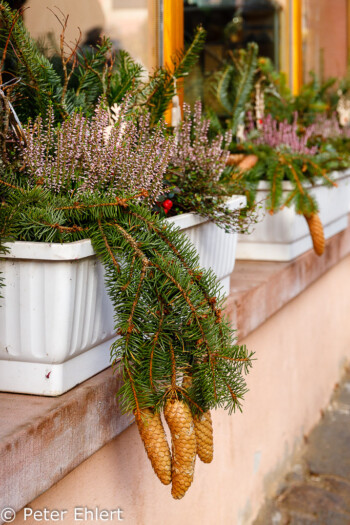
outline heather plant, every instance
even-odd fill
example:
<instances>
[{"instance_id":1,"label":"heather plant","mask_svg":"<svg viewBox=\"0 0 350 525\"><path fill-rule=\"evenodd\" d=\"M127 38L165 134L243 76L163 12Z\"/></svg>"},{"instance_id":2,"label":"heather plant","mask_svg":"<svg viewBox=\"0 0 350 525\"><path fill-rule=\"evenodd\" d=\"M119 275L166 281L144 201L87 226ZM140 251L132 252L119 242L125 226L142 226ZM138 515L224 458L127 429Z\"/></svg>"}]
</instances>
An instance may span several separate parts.
<instances>
[{"instance_id":1,"label":"heather plant","mask_svg":"<svg viewBox=\"0 0 350 525\"><path fill-rule=\"evenodd\" d=\"M60 126L55 127L54 113L52 107L48 111L48 116L45 120L39 117L24 128L26 144L21 153L28 175L28 179L32 187L39 183L54 193L65 194L73 194L92 193L107 194L112 197L123 192L138 193L142 190L146 191L150 203L155 201L162 189L164 173L167 167L173 146L173 137L165 135L165 125L162 120L156 128L151 129L149 114L141 115L138 120L126 116L128 105L126 101L120 111L116 121L111 127L109 111L101 104L97 106L94 116L90 119L77 112L68 117Z\"/></svg>"},{"instance_id":2,"label":"heather plant","mask_svg":"<svg viewBox=\"0 0 350 525\"><path fill-rule=\"evenodd\" d=\"M314 135L319 136L326 139L331 138L336 138L342 136L346 137L350 137L350 128L340 126L339 121L335 113L334 112L330 118L326 115L321 115L317 116L313 125Z\"/></svg>"},{"instance_id":3,"label":"heather plant","mask_svg":"<svg viewBox=\"0 0 350 525\"><path fill-rule=\"evenodd\" d=\"M303 128L301 132L298 122L298 113L295 111L293 122L290 124L287 120L280 122L273 118L271 114L262 119L257 135L251 139L252 143L256 145L260 145L264 144L268 146L279 150L283 149L287 149L292 152L311 156L316 155L318 150L317 146L309 146L309 141L316 132L316 126L313 124ZM248 131L254 132L254 121L250 112L248 115Z\"/></svg>"},{"instance_id":4,"label":"heather plant","mask_svg":"<svg viewBox=\"0 0 350 525\"><path fill-rule=\"evenodd\" d=\"M339 156L338 152L329 142L325 145L317 137L318 127L315 123L303 128L298 122L298 115L294 114L294 122L290 124L286 121L279 123L269 115L262 121L260 130L255 129L251 118L249 127L251 142L245 144L244 149L249 155L255 159L254 165L247 170L241 169L239 164L233 176L234 182L241 186L241 191L247 196L248 206L256 206L257 192L260 181L266 181L268 185L268 191L265 205L267 210L272 214L286 206L294 206L295 211L305 217L311 234L315 251L318 255L322 255L324 248L324 237L322 225L318 215L318 204L311 191L313 186L320 185L337 186L331 174L333 170L346 167L346 159ZM288 181L287 185L283 184Z\"/></svg>"},{"instance_id":5,"label":"heather plant","mask_svg":"<svg viewBox=\"0 0 350 525\"><path fill-rule=\"evenodd\" d=\"M184 174L187 172L199 172L209 180L215 182L219 181L221 174L225 168L229 153L227 147L230 143L232 138L232 134L229 130L224 136L219 134L211 141L208 134L210 125L210 120L203 118L201 101L197 101L194 106L193 119L190 106L186 102L183 106L183 113L184 117L179 129L176 133L176 142L171 160L172 166L178 168Z\"/></svg>"},{"instance_id":6,"label":"heather plant","mask_svg":"<svg viewBox=\"0 0 350 525\"><path fill-rule=\"evenodd\" d=\"M344 126L340 125L339 120L335 111L331 116L325 115L327 114L317 116L313 125L313 135L309 143L318 147L319 151L324 152L332 153L337 156L337 163L334 163L334 169L347 169L350 165L350 152L349 148L350 140L350 128L348 125Z\"/></svg>"},{"instance_id":7,"label":"heather plant","mask_svg":"<svg viewBox=\"0 0 350 525\"><path fill-rule=\"evenodd\" d=\"M248 216L242 214L242 210L231 211L225 204L225 200L233 193L235 188L231 191L220 181L225 170L229 153L228 147L231 143L232 135L230 130L223 135L219 134L212 139L209 132L210 120L203 118L202 106L201 101L196 101L193 114L188 104L183 104L183 120L175 133L175 143L173 148L169 167L166 174L166 180L170 188L169 192L163 196L163 205L168 203L170 198L173 205L171 209L172 213L194 212L210 218L213 222L229 231L244 231L249 223L253 218L253 212Z\"/></svg>"}]
</instances>

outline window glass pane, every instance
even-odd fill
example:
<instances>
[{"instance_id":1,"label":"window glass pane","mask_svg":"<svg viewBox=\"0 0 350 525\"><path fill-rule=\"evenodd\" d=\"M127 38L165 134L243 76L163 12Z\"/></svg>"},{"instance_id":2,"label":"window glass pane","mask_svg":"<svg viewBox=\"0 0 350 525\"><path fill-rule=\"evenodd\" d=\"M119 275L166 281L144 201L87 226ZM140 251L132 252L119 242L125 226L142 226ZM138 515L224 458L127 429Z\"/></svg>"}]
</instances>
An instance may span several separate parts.
<instances>
[{"instance_id":1,"label":"window glass pane","mask_svg":"<svg viewBox=\"0 0 350 525\"><path fill-rule=\"evenodd\" d=\"M68 27L66 34L66 41L70 43L75 41L79 34L78 27L82 30L82 45L95 45L102 34L111 38L115 49L125 49L146 68L151 69L155 66L158 60L158 17L157 10L158 0L86 0L79 2L72 0L16 0L16 7L25 6L24 20L32 36L36 39L45 40L51 35L50 40L54 40L58 46L61 28L52 11L61 16L58 9L65 15L69 15Z\"/></svg>"},{"instance_id":2,"label":"window glass pane","mask_svg":"<svg viewBox=\"0 0 350 525\"><path fill-rule=\"evenodd\" d=\"M259 45L260 55L270 57L278 69L279 65L279 18L280 8L278 3L272 0L184 0L185 40L189 40L195 29L201 23L207 32L207 38L205 48L201 56L200 63L185 84L185 97L190 102L199 97L203 98L203 86L206 78L215 71L221 68L231 51L244 47L250 42L255 42Z\"/></svg>"}]
</instances>

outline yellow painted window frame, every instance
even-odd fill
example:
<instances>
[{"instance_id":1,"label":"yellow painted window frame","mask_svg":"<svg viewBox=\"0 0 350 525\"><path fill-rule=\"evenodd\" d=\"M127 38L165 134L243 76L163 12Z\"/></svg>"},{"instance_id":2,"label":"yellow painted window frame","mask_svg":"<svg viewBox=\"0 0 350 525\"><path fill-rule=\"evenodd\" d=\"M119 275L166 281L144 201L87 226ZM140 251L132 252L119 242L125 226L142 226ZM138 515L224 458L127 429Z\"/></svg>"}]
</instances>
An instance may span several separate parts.
<instances>
[{"instance_id":1,"label":"yellow painted window frame","mask_svg":"<svg viewBox=\"0 0 350 525\"><path fill-rule=\"evenodd\" d=\"M184 43L184 13L183 0L163 0L163 41L164 63L167 67L172 68L172 60L176 52L183 49Z\"/></svg>"},{"instance_id":2,"label":"yellow painted window frame","mask_svg":"<svg viewBox=\"0 0 350 525\"><path fill-rule=\"evenodd\" d=\"M350 60L350 0L347 0L347 41L348 59L348 63Z\"/></svg>"},{"instance_id":3,"label":"yellow painted window frame","mask_svg":"<svg viewBox=\"0 0 350 525\"><path fill-rule=\"evenodd\" d=\"M281 69L286 73L291 90L294 95L299 94L302 83L302 0L287 0L281 14L281 34L280 43Z\"/></svg>"},{"instance_id":4,"label":"yellow painted window frame","mask_svg":"<svg viewBox=\"0 0 350 525\"><path fill-rule=\"evenodd\" d=\"M173 60L177 53L184 48L184 11L183 0L163 0L163 55L164 65L170 69L173 69ZM171 104L165 115L166 122L171 123ZM180 88L179 92L181 104L183 101L183 93Z\"/></svg>"}]
</instances>

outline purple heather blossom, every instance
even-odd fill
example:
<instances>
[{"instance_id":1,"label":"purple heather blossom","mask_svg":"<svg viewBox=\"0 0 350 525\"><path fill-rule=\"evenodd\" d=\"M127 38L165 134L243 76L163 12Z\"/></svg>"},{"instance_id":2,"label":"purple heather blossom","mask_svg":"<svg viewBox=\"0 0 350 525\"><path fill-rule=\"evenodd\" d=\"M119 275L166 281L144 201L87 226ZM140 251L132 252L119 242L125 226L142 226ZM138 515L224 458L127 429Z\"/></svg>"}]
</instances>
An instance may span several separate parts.
<instances>
[{"instance_id":1,"label":"purple heather blossom","mask_svg":"<svg viewBox=\"0 0 350 525\"><path fill-rule=\"evenodd\" d=\"M197 101L195 104L192 123L190 106L184 103L183 108L184 117L176 133L176 141L171 159L171 165L180 169L184 173L190 171L199 173L204 172L214 181L218 180L224 169L230 152L224 148L224 144L228 146L232 139L232 135L229 131L225 136L219 135L212 141L209 140L208 133L210 124L209 120L203 119L201 102Z\"/></svg>"},{"instance_id":2,"label":"purple heather blossom","mask_svg":"<svg viewBox=\"0 0 350 525\"><path fill-rule=\"evenodd\" d=\"M314 124L314 134L319 135L325 138L350 138L350 127L348 126L342 127L339 123L336 113L334 113L330 118L323 114L316 117Z\"/></svg>"},{"instance_id":3,"label":"purple heather blossom","mask_svg":"<svg viewBox=\"0 0 350 525\"><path fill-rule=\"evenodd\" d=\"M108 110L98 105L91 120L78 113L74 113L59 126L55 127L54 122L53 109L49 111L48 119L44 122L40 116L25 128L27 145L22 153L32 184L40 183L45 187L57 193L71 193L74 189L77 193L92 192L109 193L113 195L123 192L136 193L143 189L149 191L149 202L154 202L162 191L163 177L173 151L174 139L165 135L165 124L161 121L156 129L151 130L148 116L141 116L137 122L126 115L126 103L121 108L117 120L106 135L106 129L111 124Z\"/></svg>"},{"instance_id":4,"label":"purple heather blossom","mask_svg":"<svg viewBox=\"0 0 350 525\"><path fill-rule=\"evenodd\" d=\"M302 134L298 133L299 129L298 122L298 114L295 112L293 123L291 124L286 121L279 122L273 118L271 114L267 115L262 121L258 136L252 140L254 143L259 145L264 144L277 149L283 147L287 148L293 152L310 155L315 155L318 151L318 146L308 147L308 141L315 133L315 125L313 124L305 128ZM250 133L253 129L253 125L251 121L251 117L248 114L248 130Z\"/></svg>"}]
</instances>

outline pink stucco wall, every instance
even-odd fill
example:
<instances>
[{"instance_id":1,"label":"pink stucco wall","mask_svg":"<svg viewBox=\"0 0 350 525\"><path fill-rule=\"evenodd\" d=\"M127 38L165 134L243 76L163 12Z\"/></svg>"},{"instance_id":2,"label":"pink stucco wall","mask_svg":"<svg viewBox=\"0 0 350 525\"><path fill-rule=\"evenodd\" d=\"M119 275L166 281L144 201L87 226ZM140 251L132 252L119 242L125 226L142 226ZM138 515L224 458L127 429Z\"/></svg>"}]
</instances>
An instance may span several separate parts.
<instances>
[{"instance_id":1,"label":"pink stucco wall","mask_svg":"<svg viewBox=\"0 0 350 525\"><path fill-rule=\"evenodd\" d=\"M183 500L176 501L171 498L169 487L162 486L153 473L134 424L73 471L48 491L31 503L33 509L49 509L68 510L62 522L68 525L76 525L73 508L86 506L90 509L122 509L122 516L128 525L239 525L251 523L266 494L272 490L303 438L319 418L320 411L327 403L334 385L338 381L343 366L350 356L349 314L350 310L350 257L347 257L247 337L244 342L256 352L257 360L248 379L249 389L244 405L244 413L229 416L221 410L214 414L215 449L214 461L209 466L197 461L194 483ZM23 510L14 521L15 525L39 523L33 519L24 520ZM84 521L80 523L107 523L101 519L93 522Z\"/></svg>"},{"instance_id":2,"label":"pink stucco wall","mask_svg":"<svg viewBox=\"0 0 350 525\"><path fill-rule=\"evenodd\" d=\"M303 7L304 25L303 29L304 45L303 67L304 69L304 81L308 80L308 75L309 71L313 71L319 76L323 75L325 79L331 77L341 77L345 75L347 66L347 55L348 51L347 32L347 0L303 0Z\"/></svg>"}]
</instances>

